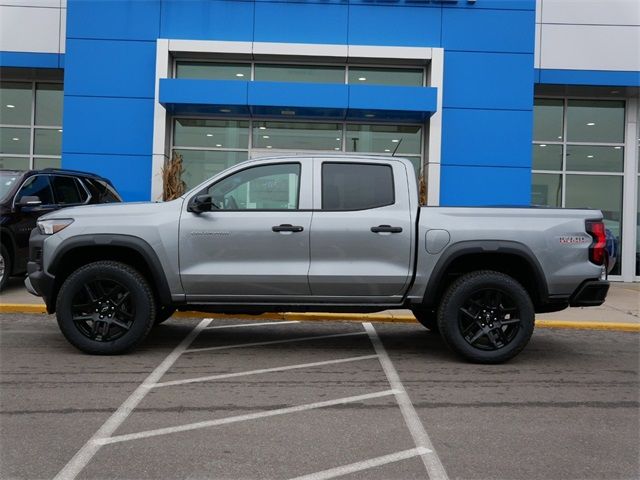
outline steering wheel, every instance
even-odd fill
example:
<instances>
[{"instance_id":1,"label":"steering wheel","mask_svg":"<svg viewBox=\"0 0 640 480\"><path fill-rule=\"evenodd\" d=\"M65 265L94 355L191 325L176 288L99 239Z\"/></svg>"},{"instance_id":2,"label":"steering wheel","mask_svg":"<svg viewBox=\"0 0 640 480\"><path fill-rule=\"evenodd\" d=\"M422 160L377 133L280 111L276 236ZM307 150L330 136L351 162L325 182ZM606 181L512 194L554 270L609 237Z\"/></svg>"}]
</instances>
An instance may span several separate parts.
<instances>
[{"instance_id":1,"label":"steering wheel","mask_svg":"<svg viewBox=\"0 0 640 480\"><path fill-rule=\"evenodd\" d=\"M232 195L229 195L229 196L225 198L225 209L232 210L237 210L240 208L239 207L235 199Z\"/></svg>"}]
</instances>

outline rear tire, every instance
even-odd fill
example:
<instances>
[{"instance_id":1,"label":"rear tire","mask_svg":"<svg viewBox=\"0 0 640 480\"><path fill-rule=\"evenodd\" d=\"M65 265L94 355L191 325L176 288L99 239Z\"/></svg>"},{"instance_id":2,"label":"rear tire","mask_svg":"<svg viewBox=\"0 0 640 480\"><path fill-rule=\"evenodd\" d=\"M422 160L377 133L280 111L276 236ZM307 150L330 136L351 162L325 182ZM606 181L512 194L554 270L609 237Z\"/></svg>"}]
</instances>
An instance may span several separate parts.
<instances>
[{"instance_id":1,"label":"rear tire","mask_svg":"<svg viewBox=\"0 0 640 480\"><path fill-rule=\"evenodd\" d=\"M421 308L413 308L412 312L418 322L428 329L434 333L439 333L439 329L437 321L437 312L435 309Z\"/></svg>"},{"instance_id":2,"label":"rear tire","mask_svg":"<svg viewBox=\"0 0 640 480\"><path fill-rule=\"evenodd\" d=\"M449 287L443 298L438 311L438 323L443 339L448 346L459 355L472 362L487 364L502 363L516 356L528 344L534 329L534 308L528 292L513 278L500 272L490 271L477 271L461 276Z\"/></svg>"},{"instance_id":3,"label":"rear tire","mask_svg":"<svg viewBox=\"0 0 640 480\"><path fill-rule=\"evenodd\" d=\"M66 279L61 288L57 298L56 307L58 324L65 337L73 346L86 353L102 355L120 354L135 348L147 335L154 324L156 312L156 303L148 282L138 271L123 263L112 261L98 261L79 268Z\"/></svg>"},{"instance_id":4,"label":"rear tire","mask_svg":"<svg viewBox=\"0 0 640 480\"><path fill-rule=\"evenodd\" d=\"M0 245L0 291L4 289L12 271L12 260L10 256L8 251L4 245Z\"/></svg>"}]
</instances>

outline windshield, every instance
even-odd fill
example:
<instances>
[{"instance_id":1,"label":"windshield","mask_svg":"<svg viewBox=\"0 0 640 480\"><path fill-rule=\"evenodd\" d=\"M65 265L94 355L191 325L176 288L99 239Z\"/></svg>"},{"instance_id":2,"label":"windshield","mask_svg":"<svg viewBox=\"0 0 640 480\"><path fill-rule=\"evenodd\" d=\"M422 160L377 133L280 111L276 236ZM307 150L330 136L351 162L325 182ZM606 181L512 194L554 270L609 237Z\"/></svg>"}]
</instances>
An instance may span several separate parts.
<instances>
[{"instance_id":1,"label":"windshield","mask_svg":"<svg viewBox=\"0 0 640 480\"><path fill-rule=\"evenodd\" d=\"M12 189L16 182L18 182L22 175L22 173L18 172L10 172L0 171L0 201L4 201Z\"/></svg>"}]
</instances>

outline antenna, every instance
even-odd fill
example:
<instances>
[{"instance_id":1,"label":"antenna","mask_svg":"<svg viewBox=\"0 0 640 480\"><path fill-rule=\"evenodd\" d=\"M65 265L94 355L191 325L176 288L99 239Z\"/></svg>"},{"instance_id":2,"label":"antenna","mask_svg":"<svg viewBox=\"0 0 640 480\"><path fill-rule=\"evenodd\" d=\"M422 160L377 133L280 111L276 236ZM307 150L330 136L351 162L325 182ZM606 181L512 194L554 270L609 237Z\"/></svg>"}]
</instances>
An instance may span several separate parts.
<instances>
[{"instance_id":1,"label":"antenna","mask_svg":"<svg viewBox=\"0 0 640 480\"><path fill-rule=\"evenodd\" d=\"M391 156L393 157L397 151L403 139L404 138L401 138L394 149L394 150Z\"/></svg>"}]
</instances>

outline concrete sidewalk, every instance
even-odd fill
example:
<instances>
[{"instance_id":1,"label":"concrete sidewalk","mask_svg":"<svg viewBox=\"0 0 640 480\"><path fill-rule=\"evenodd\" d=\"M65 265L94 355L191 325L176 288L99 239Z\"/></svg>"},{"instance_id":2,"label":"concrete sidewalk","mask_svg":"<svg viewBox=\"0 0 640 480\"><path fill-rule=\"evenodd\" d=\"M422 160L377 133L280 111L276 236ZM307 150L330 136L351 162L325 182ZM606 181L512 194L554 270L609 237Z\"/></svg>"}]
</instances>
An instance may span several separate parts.
<instances>
[{"instance_id":1,"label":"concrete sidewalk","mask_svg":"<svg viewBox=\"0 0 640 480\"><path fill-rule=\"evenodd\" d=\"M547 322L571 322L577 325L585 323L602 324L631 324L640 325L640 283L612 283L606 302L601 307L579 308L570 308L563 311L546 314L540 314L535 317L541 325ZM29 294L23 286L23 280L19 278L11 278L8 286L0 295L0 312L7 311L18 313L37 313L45 308L40 298ZM350 320L365 319L371 321L410 321L414 318L409 310L389 310L382 312L364 315L358 314L276 314L267 316L283 319L303 319L316 320L322 318L337 320L341 319ZM195 316L189 312L184 312L190 316ZM250 318L259 318L255 316Z\"/></svg>"}]
</instances>

